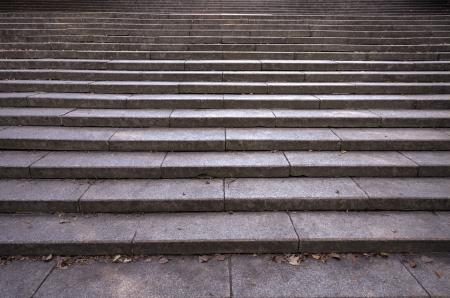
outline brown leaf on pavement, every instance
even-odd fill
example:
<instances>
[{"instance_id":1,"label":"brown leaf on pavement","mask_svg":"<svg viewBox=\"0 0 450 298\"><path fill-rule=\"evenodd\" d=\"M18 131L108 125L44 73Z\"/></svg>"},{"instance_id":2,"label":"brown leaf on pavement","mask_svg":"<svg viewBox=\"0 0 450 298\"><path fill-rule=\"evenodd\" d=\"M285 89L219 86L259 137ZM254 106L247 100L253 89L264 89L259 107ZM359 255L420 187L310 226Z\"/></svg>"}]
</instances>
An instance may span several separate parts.
<instances>
[{"instance_id":1,"label":"brown leaf on pavement","mask_svg":"<svg viewBox=\"0 0 450 298\"><path fill-rule=\"evenodd\" d=\"M426 256L422 256L421 259L422 262L427 263L432 263L433 261L434 260Z\"/></svg>"},{"instance_id":2,"label":"brown leaf on pavement","mask_svg":"<svg viewBox=\"0 0 450 298\"><path fill-rule=\"evenodd\" d=\"M201 255L203 256L199 256L199 262L201 263L205 263L209 261L209 256L205 255Z\"/></svg>"}]
</instances>

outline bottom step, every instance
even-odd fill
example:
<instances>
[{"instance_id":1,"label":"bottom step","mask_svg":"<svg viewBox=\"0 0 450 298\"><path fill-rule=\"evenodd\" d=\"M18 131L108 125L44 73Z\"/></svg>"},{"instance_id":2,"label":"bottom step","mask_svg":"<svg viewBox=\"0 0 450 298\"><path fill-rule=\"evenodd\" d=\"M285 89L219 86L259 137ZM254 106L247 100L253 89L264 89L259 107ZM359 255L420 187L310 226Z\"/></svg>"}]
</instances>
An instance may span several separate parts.
<instances>
[{"instance_id":1,"label":"bottom step","mask_svg":"<svg viewBox=\"0 0 450 298\"><path fill-rule=\"evenodd\" d=\"M298 297L417 297L447 297L450 292L450 253L434 253L423 255L405 255L339 254L314 256L298 255L227 255L205 256L150 256L134 257L122 256L114 262L112 257L82 257L68 258L58 257L49 261L38 261L33 258L8 261L4 266L0 266L0 286L3 298L10 297L62 298L83 297L170 297L174 298L197 297Z\"/></svg>"},{"instance_id":2,"label":"bottom step","mask_svg":"<svg viewBox=\"0 0 450 298\"><path fill-rule=\"evenodd\" d=\"M403 252L450 251L450 212L266 212L252 213L206 213L138 214L122 215L101 214L91 215L69 214L52 215L6 214L0 215L0 255L44 255L48 254L71 255L156 254L241 253L283 253L306 252Z\"/></svg>"}]
</instances>

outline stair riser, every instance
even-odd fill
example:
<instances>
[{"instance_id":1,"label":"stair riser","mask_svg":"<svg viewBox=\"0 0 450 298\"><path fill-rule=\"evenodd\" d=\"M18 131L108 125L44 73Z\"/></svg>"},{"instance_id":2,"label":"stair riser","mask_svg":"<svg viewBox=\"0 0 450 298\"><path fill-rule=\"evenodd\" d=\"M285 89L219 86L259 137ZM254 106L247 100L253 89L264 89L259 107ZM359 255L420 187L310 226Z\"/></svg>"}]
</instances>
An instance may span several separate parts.
<instances>
[{"instance_id":1,"label":"stair riser","mask_svg":"<svg viewBox=\"0 0 450 298\"><path fill-rule=\"evenodd\" d=\"M164 84L142 82L143 84L133 84L132 82L123 84L110 84L101 82L73 81L68 82L62 81L52 81L50 80L44 83L29 81L22 82L18 81L0 81L2 92L67 92L90 93L121 94L139 94L143 93L152 94L450 94L450 84L444 83L416 84L385 84L373 85L361 83L342 83L342 85L328 85L324 82L323 85L285 85L281 83L277 84L256 83L250 84L240 83L236 84L218 83L191 84L191 83L164 82Z\"/></svg>"},{"instance_id":2,"label":"stair riser","mask_svg":"<svg viewBox=\"0 0 450 298\"><path fill-rule=\"evenodd\" d=\"M402 63L378 62L374 63L369 61L356 63L348 62L339 62L334 61L326 62L314 63L314 61L304 62L294 60L287 62L282 62L272 61L268 62L256 60L238 61L219 61L215 62L207 61L180 61L174 60L170 61L119 61L95 60L65 60L60 61L44 60L15 60L8 59L4 60L0 60L0 69L61 69L84 70L88 69L99 70L107 70L116 71L120 70L139 71L249 71L357 71L450 71L450 63L446 61L438 62L416 62Z\"/></svg>"},{"instance_id":3,"label":"stair riser","mask_svg":"<svg viewBox=\"0 0 450 298\"><path fill-rule=\"evenodd\" d=\"M233 51L174 51L124 51L120 52L112 51L62 51L40 50L24 50L8 51L4 50L0 52L2 59L108 59L143 60L184 60L188 59L203 60L208 60L267 59L300 60L343 60L348 61L352 60L359 61L363 60L382 61L446 61L450 60L450 52L438 52L411 53L405 52L401 53L397 52L259 52L249 51L245 52Z\"/></svg>"},{"instance_id":4,"label":"stair riser","mask_svg":"<svg viewBox=\"0 0 450 298\"><path fill-rule=\"evenodd\" d=\"M151 73L104 73L92 71L69 73L71 72L57 71L32 71L28 72L19 70L15 71L0 71L0 80L51 80L84 81L88 80L97 81L193 81L224 82L387 82L391 83L396 82L450 82L450 73L430 74L409 73L395 74L387 72L379 74L373 74L355 73L349 74L338 72L328 74L324 73L317 74L311 73L292 73L286 72L282 74L250 72L252 73L243 73L214 71L185 73L181 72Z\"/></svg>"}]
</instances>

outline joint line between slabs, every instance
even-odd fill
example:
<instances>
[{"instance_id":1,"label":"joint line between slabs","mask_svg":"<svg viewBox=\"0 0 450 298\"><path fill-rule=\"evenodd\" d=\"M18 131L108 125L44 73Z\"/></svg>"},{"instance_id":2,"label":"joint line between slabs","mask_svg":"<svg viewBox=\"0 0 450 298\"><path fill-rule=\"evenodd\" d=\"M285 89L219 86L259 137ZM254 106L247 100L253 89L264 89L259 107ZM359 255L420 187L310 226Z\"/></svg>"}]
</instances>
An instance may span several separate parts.
<instances>
[{"instance_id":1,"label":"joint line between slabs","mask_svg":"<svg viewBox=\"0 0 450 298\"><path fill-rule=\"evenodd\" d=\"M419 285L425 292L428 296L428 297L432 297L432 296L427 290L420 282L416 277L410 270L406 264L400 260L398 260L401 264L411 276Z\"/></svg>"}]
</instances>

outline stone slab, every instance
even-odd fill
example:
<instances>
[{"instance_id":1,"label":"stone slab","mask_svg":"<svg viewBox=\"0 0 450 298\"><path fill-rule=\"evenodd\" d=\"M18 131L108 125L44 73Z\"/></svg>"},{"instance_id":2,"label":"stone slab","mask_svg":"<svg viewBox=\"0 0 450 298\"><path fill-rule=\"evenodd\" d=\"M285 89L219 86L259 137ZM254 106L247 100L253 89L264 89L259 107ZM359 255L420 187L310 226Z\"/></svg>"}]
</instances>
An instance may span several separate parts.
<instances>
[{"instance_id":1,"label":"stone slab","mask_svg":"<svg viewBox=\"0 0 450 298\"><path fill-rule=\"evenodd\" d=\"M196 152L188 153L180 152L174 153L168 152L161 169L163 178L179 178L202 177L202 176L211 177L285 177L289 176L289 165L284 155L280 152Z\"/></svg>"},{"instance_id":2,"label":"stone slab","mask_svg":"<svg viewBox=\"0 0 450 298\"><path fill-rule=\"evenodd\" d=\"M78 212L78 200L88 188L90 184L86 181L74 180L34 180L22 179L18 180L6 179L0 181L0 208L1 212Z\"/></svg>"},{"instance_id":3,"label":"stone slab","mask_svg":"<svg viewBox=\"0 0 450 298\"><path fill-rule=\"evenodd\" d=\"M381 127L450 127L450 110L373 110L373 113L377 114L382 118L381 123Z\"/></svg>"},{"instance_id":4,"label":"stone slab","mask_svg":"<svg viewBox=\"0 0 450 298\"><path fill-rule=\"evenodd\" d=\"M414 162L419 165L419 176L450 176L450 151L423 152L419 151L410 151L408 152L403 152L401 153L410 159Z\"/></svg>"},{"instance_id":5,"label":"stone slab","mask_svg":"<svg viewBox=\"0 0 450 298\"><path fill-rule=\"evenodd\" d=\"M438 253L420 254L412 256L408 256L404 258L405 264L409 271L429 294L432 297L448 297L450 292L450 255L447 251L446 253ZM416 263L416 268L411 268L407 261L412 261Z\"/></svg>"},{"instance_id":6,"label":"stone slab","mask_svg":"<svg viewBox=\"0 0 450 298\"><path fill-rule=\"evenodd\" d=\"M0 125L61 125L61 116L71 111L73 109L55 108L11 108L0 108Z\"/></svg>"},{"instance_id":7,"label":"stone slab","mask_svg":"<svg viewBox=\"0 0 450 298\"><path fill-rule=\"evenodd\" d=\"M319 100L315 96L309 95L266 95L262 94L258 95L246 94L224 94L224 108L235 108L239 109L246 108L279 108L288 109L286 108L295 109L310 109L319 108Z\"/></svg>"},{"instance_id":8,"label":"stone slab","mask_svg":"<svg viewBox=\"0 0 450 298\"><path fill-rule=\"evenodd\" d=\"M0 151L0 178L30 178L30 172L29 167L34 163L45 156L49 152L41 151Z\"/></svg>"},{"instance_id":9,"label":"stone slab","mask_svg":"<svg viewBox=\"0 0 450 298\"><path fill-rule=\"evenodd\" d=\"M297 250L298 240L288 215L284 213L270 212L260 212L256 213L189 213L150 215L143 216L133 242L134 246L133 251L138 254L179 254L202 253L244 253L254 252L258 253L269 252L293 252Z\"/></svg>"},{"instance_id":10,"label":"stone slab","mask_svg":"<svg viewBox=\"0 0 450 298\"><path fill-rule=\"evenodd\" d=\"M75 297L81 295L85 297L160 297L229 297L230 289L229 281L228 262L212 261L205 263L199 263L198 257L169 257L170 261L165 264L159 264L157 258L153 258L150 262L144 261L122 264L94 262L81 266L73 266L65 270L55 270L46 280L34 297Z\"/></svg>"},{"instance_id":11,"label":"stone slab","mask_svg":"<svg viewBox=\"0 0 450 298\"><path fill-rule=\"evenodd\" d=\"M366 110L296 110L290 109L292 110L273 110L276 117L276 126L279 127L377 127L380 123L380 117L374 113Z\"/></svg>"},{"instance_id":12,"label":"stone slab","mask_svg":"<svg viewBox=\"0 0 450 298\"><path fill-rule=\"evenodd\" d=\"M271 110L257 109L199 109L197 110L174 110L170 117L170 126L175 127L275 127L275 117Z\"/></svg>"},{"instance_id":13,"label":"stone slab","mask_svg":"<svg viewBox=\"0 0 450 298\"><path fill-rule=\"evenodd\" d=\"M55 264L51 262L27 261L15 261L0 267L0 287L2 290L2 298L21 298L30 297L34 294L51 271Z\"/></svg>"},{"instance_id":14,"label":"stone slab","mask_svg":"<svg viewBox=\"0 0 450 298\"><path fill-rule=\"evenodd\" d=\"M291 218L300 239L300 251L307 252L401 252L449 251L450 246L450 223L448 214L442 219L437 215L430 212L408 212L378 211L376 212L291 212Z\"/></svg>"},{"instance_id":15,"label":"stone slab","mask_svg":"<svg viewBox=\"0 0 450 298\"><path fill-rule=\"evenodd\" d=\"M28 97L29 97L38 93L32 92L0 92L0 106L15 107L24 107L28 105Z\"/></svg>"},{"instance_id":16,"label":"stone slab","mask_svg":"<svg viewBox=\"0 0 450 298\"><path fill-rule=\"evenodd\" d=\"M32 178L159 178L161 173L160 169L165 153L129 152L52 152L31 166L30 170Z\"/></svg>"},{"instance_id":17,"label":"stone slab","mask_svg":"<svg viewBox=\"0 0 450 298\"><path fill-rule=\"evenodd\" d=\"M272 210L344 210L363 209L367 203L367 197L361 189L349 178L265 178L261 179L253 178L243 179L225 179L225 209L230 210L255 211Z\"/></svg>"},{"instance_id":18,"label":"stone slab","mask_svg":"<svg viewBox=\"0 0 450 298\"><path fill-rule=\"evenodd\" d=\"M119 127L169 127L169 117L173 110L161 109L151 110L147 109L78 109L67 114L62 117L62 124L65 126L96 126Z\"/></svg>"},{"instance_id":19,"label":"stone slab","mask_svg":"<svg viewBox=\"0 0 450 298\"><path fill-rule=\"evenodd\" d=\"M232 257L231 266L233 297L342 297L428 297L427 294L396 258L365 257L353 258L342 255L342 260L328 259L326 263L308 258L298 266L292 266L286 263L279 264L273 261L270 256L265 255L256 257L243 255Z\"/></svg>"},{"instance_id":20,"label":"stone slab","mask_svg":"<svg viewBox=\"0 0 450 298\"><path fill-rule=\"evenodd\" d=\"M20 149L55 150L109 150L108 141L118 128L101 128L83 127L84 128L69 127L22 126L24 127L13 127L0 131L0 147L4 149Z\"/></svg>"},{"instance_id":21,"label":"stone slab","mask_svg":"<svg viewBox=\"0 0 450 298\"><path fill-rule=\"evenodd\" d=\"M94 215L66 214L62 216L55 215L3 214L0 218L0 227L2 231L0 235L0 251L2 255L46 255L50 254L59 255L97 255L120 254L131 254L131 244L138 222L134 216L128 215Z\"/></svg>"},{"instance_id":22,"label":"stone slab","mask_svg":"<svg viewBox=\"0 0 450 298\"><path fill-rule=\"evenodd\" d=\"M293 176L320 177L365 176L383 177L384 176L390 177L401 176L417 176L418 169L417 165L398 152L363 151L355 152L323 151L319 152L299 151L289 151L284 153L291 166L290 173Z\"/></svg>"},{"instance_id":23,"label":"stone slab","mask_svg":"<svg viewBox=\"0 0 450 298\"><path fill-rule=\"evenodd\" d=\"M371 209L388 210L450 210L450 178L354 178L354 180L369 197L367 203Z\"/></svg>"},{"instance_id":24,"label":"stone slab","mask_svg":"<svg viewBox=\"0 0 450 298\"><path fill-rule=\"evenodd\" d=\"M179 109L190 109L195 108L210 109L219 109L223 107L223 95L219 94L132 94L127 100L127 107L136 109L138 108Z\"/></svg>"},{"instance_id":25,"label":"stone slab","mask_svg":"<svg viewBox=\"0 0 450 298\"><path fill-rule=\"evenodd\" d=\"M129 95L115 94L104 94L82 93L39 93L28 98L28 102L30 106L43 107L55 107L88 108L126 108L126 101Z\"/></svg>"},{"instance_id":26,"label":"stone slab","mask_svg":"<svg viewBox=\"0 0 450 298\"><path fill-rule=\"evenodd\" d=\"M223 181L218 179L164 179L146 180L140 179L138 180L107 180L99 181L92 185L80 200L80 206L81 212L176 212L199 211L224 211Z\"/></svg>"},{"instance_id":27,"label":"stone slab","mask_svg":"<svg viewBox=\"0 0 450 298\"><path fill-rule=\"evenodd\" d=\"M225 132L223 128L140 128L130 129L119 129L109 141L110 146L110 150L121 151L137 151L141 150L146 151L223 151L225 147Z\"/></svg>"},{"instance_id":28,"label":"stone slab","mask_svg":"<svg viewBox=\"0 0 450 298\"><path fill-rule=\"evenodd\" d=\"M445 129L391 128L338 128L333 130L342 140L342 150L416 150L420 148L420 150L450 150L450 131Z\"/></svg>"},{"instance_id":29,"label":"stone slab","mask_svg":"<svg viewBox=\"0 0 450 298\"><path fill-rule=\"evenodd\" d=\"M339 150L340 146L340 139L329 129L322 128L317 129L311 128L226 128L226 146L227 150Z\"/></svg>"}]
</instances>

